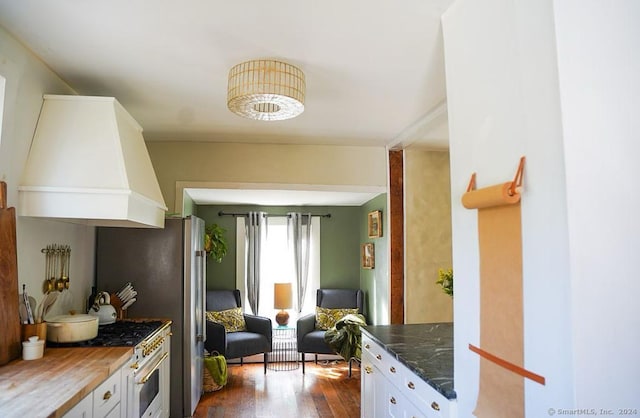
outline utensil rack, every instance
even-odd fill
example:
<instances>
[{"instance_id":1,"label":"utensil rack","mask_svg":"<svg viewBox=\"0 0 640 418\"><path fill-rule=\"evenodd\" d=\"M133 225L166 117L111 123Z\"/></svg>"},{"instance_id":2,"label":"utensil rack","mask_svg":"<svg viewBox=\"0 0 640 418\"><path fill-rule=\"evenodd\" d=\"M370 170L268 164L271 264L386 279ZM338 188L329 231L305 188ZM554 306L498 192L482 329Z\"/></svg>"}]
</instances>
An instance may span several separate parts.
<instances>
[{"instance_id":1,"label":"utensil rack","mask_svg":"<svg viewBox=\"0 0 640 418\"><path fill-rule=\"evenodd\" d=\"M40 250L45 256L45 277L43 285L43 293L47 294L53 291L63 291L69 289L70 281L69 275L71 248L69 245L55 244L51 244Z\"/></svg>"}]
</instances>

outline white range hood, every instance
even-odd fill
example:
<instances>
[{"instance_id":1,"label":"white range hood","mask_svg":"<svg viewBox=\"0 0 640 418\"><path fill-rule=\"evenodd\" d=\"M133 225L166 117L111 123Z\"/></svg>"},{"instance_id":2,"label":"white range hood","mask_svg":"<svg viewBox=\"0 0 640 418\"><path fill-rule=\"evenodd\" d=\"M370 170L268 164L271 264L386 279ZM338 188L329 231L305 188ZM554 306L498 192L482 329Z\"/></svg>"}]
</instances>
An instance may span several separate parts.
<instances>
[{"instance_id":1,"label":"white range hood","mask_svg":"<svg viewBox=\"0 0 640 418\"><path fill-rule=\"evenodd\" d=\"M126 111L115 98L78 96L45 95L43 105L18 191L20 200L17 209L19 216L50 218L98 226L139 227L163 227L166 208L142 134L142 128Z\"/></svg>"}]
</instances>

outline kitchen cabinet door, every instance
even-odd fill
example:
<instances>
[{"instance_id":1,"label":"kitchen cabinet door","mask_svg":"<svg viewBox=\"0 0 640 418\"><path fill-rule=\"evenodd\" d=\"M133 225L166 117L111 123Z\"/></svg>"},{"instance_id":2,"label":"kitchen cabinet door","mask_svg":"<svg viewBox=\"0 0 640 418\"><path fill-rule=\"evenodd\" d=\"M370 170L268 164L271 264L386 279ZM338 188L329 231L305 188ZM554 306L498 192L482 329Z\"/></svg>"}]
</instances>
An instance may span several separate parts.
<instances>
[{"instance_id":1,"label":"kitchen cabinet door","mask_svg":"<svg viewBox=\"0 0 640 418\"><path fill-rule=\"evenodd\" d=\"M62 418L93 418L93 393L90 393L65 414Z\"/></svg>"},{"instance_id":2,"label":"kitchen cabinet door","mask_svg":"<svg viewBox=\"0 0 640 418\"><path fill-rule=\"evenodd\" d=\"M371 357L365 352L362 353L361 374L361 418L367 418L376 417L375 404L375 387L377 370L373 365Z\"/></svg>"}]
</instances>

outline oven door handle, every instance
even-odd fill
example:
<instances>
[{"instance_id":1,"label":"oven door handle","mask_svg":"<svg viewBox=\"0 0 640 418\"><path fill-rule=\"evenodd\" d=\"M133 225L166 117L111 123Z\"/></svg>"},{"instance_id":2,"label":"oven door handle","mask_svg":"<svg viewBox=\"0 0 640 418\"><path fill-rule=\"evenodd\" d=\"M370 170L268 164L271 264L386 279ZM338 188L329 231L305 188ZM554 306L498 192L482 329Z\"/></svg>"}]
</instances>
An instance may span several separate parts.
<instances>
[{"instance_id":1,"label":"oven door handle","mask_svg":"<svg viewBox=\"0 0 640 418\"><path fill-rule=\"evenodd\" d=\"M170 355L166 351L158 361L152 368L138 383L139 384L144 384L149 380L151 376L159 367L164 360Z\"/></svg>"}]
</instances>

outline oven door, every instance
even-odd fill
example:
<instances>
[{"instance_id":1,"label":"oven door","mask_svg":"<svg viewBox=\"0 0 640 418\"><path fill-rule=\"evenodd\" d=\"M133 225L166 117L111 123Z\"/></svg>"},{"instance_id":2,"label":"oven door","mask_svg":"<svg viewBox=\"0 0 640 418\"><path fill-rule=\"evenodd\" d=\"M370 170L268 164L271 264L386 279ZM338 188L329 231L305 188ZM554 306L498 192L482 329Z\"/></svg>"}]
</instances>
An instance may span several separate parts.
<instances>
[{"instance_id":1,"label":"oven door","mask_svg":"<svg viewBox=\"0 0 640 418\"><path fill-rule=\"evenodd\" d=\"M169 369L168 352L163 352L159 349L151 358L144 362L144 365L137 370L134 375L134 380L131 412L134 417L145 418L162 418L170 416L168 408L163 408L166 404L169 394L164 383L168 379Z\"/></svg>"}]
</instances>

